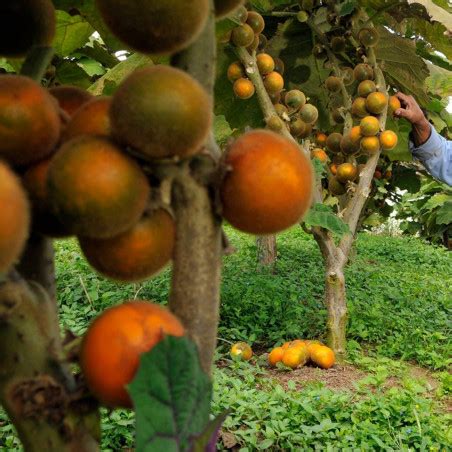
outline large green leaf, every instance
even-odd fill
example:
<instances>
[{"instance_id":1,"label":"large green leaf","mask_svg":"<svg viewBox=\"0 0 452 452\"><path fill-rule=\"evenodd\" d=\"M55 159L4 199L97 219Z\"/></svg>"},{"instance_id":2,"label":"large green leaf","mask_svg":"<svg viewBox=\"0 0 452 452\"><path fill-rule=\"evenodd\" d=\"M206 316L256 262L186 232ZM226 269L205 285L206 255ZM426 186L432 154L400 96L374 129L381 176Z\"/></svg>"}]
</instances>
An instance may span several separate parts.
<instances>
[{"instance_id":1,"label":"large green leaf","mask_svg":"<svg viewBox=\"0 0 452 452\"><path fill-rule=\"evenodd\" d=\"M231 138L233 134L233 130L231 128L224 115L214 116L214 122L213 127L215 139L219 146L223 148L226 144L230 137Z\"/></svg>"},{"instance_id":2,"label":"large green leaf","mask_svg":"<svg viewBox=\"0 0 452 452\"><path fill-rule=\"evenodd\" d=\"M340 237L345 234L350 232L348 225L343 222L332 210L331 207L318 203L313 205L304 219L304 222L312 226L316 226L321 227L327 229L336 235Z\"/></svg>"},{"instance_id":3,"label":"large green leaf","mask_svg":"<svg viewBox=\"0 0 452 452\"><path fill-rule=\"evenodd\" d=\"M431 65L430 70L430 76L426 80L426 85L429 92L442 98L449 97L452 93L452 72L443 69L436 66Z\"/></svg>"},{"instance_id":4,"label":"large green leaf","mask_svg":"<svg viewBox=\"0 0 452 452\"><path fill-rule=\"evenodd\" d=\"M134 406L136 414L136 449L141 452L176 452L189 450L193 438L203 432L208 424L212 389L210 380L200 367L197 348L193 342L185 337L179 338L167 336L149 352L142 355L139 369L133 381L128 387Z\"/></svg>"},{"instance_id":5,"label":"large green leaf","mask_svg":"<svg viewBox=\"0 0 452 452\"><path fill-rule=\"evenodd\" d=\"M437 211L436 222L436 224L440 224L451 225L452 223L452 201L448 201Z\"/></svg>"},{"instance_id":6,"label":"large green leaf","mask_svg":"<svg viewBox=\"0 0 452 452\"><path fill-rule=\"evenodd\" d=\"M401 190L406 190L410 193L417 193L421 186L421 182L414 169L410 168L400 165L396 165L393 170L392 184L397 187Z\"/></svg>"}]
</instances>

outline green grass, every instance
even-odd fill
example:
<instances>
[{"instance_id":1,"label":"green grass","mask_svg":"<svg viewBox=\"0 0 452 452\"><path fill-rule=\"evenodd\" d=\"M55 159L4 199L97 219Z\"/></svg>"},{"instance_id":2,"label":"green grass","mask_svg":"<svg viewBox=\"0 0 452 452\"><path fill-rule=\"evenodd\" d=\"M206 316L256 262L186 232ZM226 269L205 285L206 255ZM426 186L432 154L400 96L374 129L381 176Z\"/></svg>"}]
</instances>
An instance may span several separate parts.
<instances>
[{"instance_id":1,"label":"green grass","mask_svg":"<svg viewBox=\"0 0 452 452\"><path fill-rule=\"evenodd\" d=\"M356 251L346 271L347 296L350 315L348 333L350 358L374 376L353 393L332 391L315 384L300 392L293 388L288 391L264 377L256 367L238 365L216 371L213 409L217 413L226 408L233 409L225 424L225 430L233 432L239 444L248 449L351 450L387 449L402 450L437 450L447 444L445 415L438 412L438 401L430 399L420 385L411 382L398 389L384 390L380 384L400 365L384 357L409 359L433 370L444 370L450 365L451 347L450 342L451 274L452 254L413 238L398 238L361 234L357 240ZM278 236L277 274L257 273L255 239L228 229L228 235L237 253L224 258L221 317L219 336L226 341L245 340L263 349L294 337L323 338L326 322L326 310L323 304L323 265L316 243L298 227ZM57 242L57 280L62 326L82 335L92 319L108 306L136 297L167 303L170 283L170 269L143 284L122 285L110 282L95 274L86 263L74 241ZM133 413L118 410L103 414L103 450L116 451L133 445ZM17 450L17 440L10 425L0 412L0 449ZM450 394L451 382L447 371L437 375L443 381L438 398Z\"/></svg>"}]
</instances>

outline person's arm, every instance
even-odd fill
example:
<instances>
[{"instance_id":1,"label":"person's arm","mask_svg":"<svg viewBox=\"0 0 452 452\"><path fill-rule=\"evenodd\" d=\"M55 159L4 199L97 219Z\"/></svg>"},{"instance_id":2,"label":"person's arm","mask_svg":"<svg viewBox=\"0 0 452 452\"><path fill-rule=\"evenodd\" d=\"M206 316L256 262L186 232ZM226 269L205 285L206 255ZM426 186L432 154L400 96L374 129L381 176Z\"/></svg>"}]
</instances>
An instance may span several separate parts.
<instances>
[{"instance_id":1,"label":"person's arm","mask_svg":"<svg viewBox=\"0 0 452 452\"><path fill-rule=\"evenodd\" d=\"M401 100L402 107L394 112L395 116L406 118L412 125L412 142L410 142L410 148L414 157L421 161L432 176L452 186L452 142L447 140L439 135L426 118L423 112L413 97L398 92L396 96Z\"/></svg>"}]
</instances>

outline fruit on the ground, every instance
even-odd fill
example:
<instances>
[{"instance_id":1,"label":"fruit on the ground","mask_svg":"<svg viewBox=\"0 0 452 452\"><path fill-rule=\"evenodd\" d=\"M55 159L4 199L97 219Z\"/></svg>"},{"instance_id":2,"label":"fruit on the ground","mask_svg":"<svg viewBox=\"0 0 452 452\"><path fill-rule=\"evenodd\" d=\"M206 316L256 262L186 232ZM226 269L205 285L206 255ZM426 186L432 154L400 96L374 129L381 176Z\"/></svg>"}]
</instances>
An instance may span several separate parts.
<instances>
[{"instance_id":1,"label":"fruit on the ground","mask_svg":"<svg viewBox=\"0 0 452 452\"><path fill-rule=\"evenodd\" d=\"M357 126L353 126L350 130L349 134L348 135L352 141L358 143L361 139L362 138L361 134L361 130L359 125Z\"/></svg>"},{"instance_id":2,"label":"fruit on the ground","mask_svg":"<svg viewBox=\"0 0 452 452\"><path fill-rule=\"evenodd\" d=\"M192 0L188 2L182 2L178 0L150 0L137 2L128 0L95 0L101 15L108 27L119 39L132 48L143 53L162 54L174 53L186 47L194 41L203 29L210 10L210 2L206 0Z\"/></svg>"},{"instance_id":3,"label":"fruit on the ground","mask_svg":"<svg viewBox=\"0 0 452 452\"><path fill-rule=\"evenodd\" d=\"M358 36L358 38L361 44L366 47L372 47L376 45L378 43L379 39L379 35L378 31L374 28L363 28L359 31Z\"/></svg>"},{"instance_id":4,"label":"fruit on the ground","mask_svg":"<svg viewBox=\"0 0 452 452\"><path fill-rule=\"evenodd\" d=\"M337 180L341 183L345 183L348 181L354 181L358 175L358 170L356 166L351 163L343 163L338 166L336 176Z\"/></svg>"},{"instance_id":5,"label":"fruit on the ground","mask_svg":"<svg viewBox=\"0 0 452 452\"><path fill-rule=\"evenodd\" d=\"M0 261L0 274L8 271L8 270L20 256L24 247L29 231L29 207L27 197L18 179L8 166L0 161Z\"/></svg>"},{"instance_id":6,"label":"fruit on the ground","mask_svg":"<svg viewBox=\"0 0 452 452\"><path fill-rule=\"evenodd\" d=\"M318 146L322 146L322 147L326 145L327 139L328 138L326 134L322 132L317 132L315 136L315 142Z\"/></svg>"},{"instance_id":7,"label":"fruit on the ground","mask_svg":"<svg viewBox=\"0 0 452 452\"><path fill-rule=\"evenodd\" d=\"M346 155L352 155L358 152L359 150L359 142L352 139L350 135L347 134L342 137L340 145L341 152Z\"/></svg>"},{"instance_id":8,"label":"fruit on the ground","mask_svg":"<svg viewBox=\"0 0 452 452\"><path fill-rule=\"evenodd\" d=\"M343 36L336 36L331 39L331 48L334 53L340 53L344 51L345 50L346 42Z\"/></svg>"},{"instance_id":9,"label":"fruit on the ground","mask_svg":"<svg viewBox=\"0 0 452 452\"><path fill-rule=\"evenodd\" d=\"M374 78L374 72L371 66L365 63L361 63L356 66L355 67L353 72L355 80L360 82L369 79L369 80Z\"/></svg>"},{"instance_id":10,"label":"fruit on the ground","mask_svg":"<svg viewBox=\"0 0 452 452\"><path fill-rule=\"evenodd\" d=\"M371 136L375 135L379 132L380 128L380 126L379 122L377 118L373 116L367 116L362 119L360 123L361 135L366 136Z\"/></svg>"},{"instance_id":11,"label":"fruit on the ground","mask_svg":"<svg viewBox=\"0 0 452 452\"><path fill-rule=\"evenodd\" d=\"M305 122L309 124L315 123L317 121L318 117L318 111L316 107L314 105L310 104L306 104L301 107L300 112L300 118Z\"/></svg>"},{"instance_id":12,"label":"fruit on the ground","mask_svg":"<svg viewBox=\"0 0 452 452\"><path fill-rule=\"evenodd\" d=\"M253 355L253 353L252 349L249 344L248 344L244 342L239 342L234 344L233 344L230 350L230 353L231 357L247 361L250 360Z\"/></svg>"},{"instance_id":13,"label":"fruit on the ground","mask_svg":"<svg viewBox=\"0 0 452 452\"><path fill-rule=\"evenodd\" d=\"M298 137L302 135L306 131L307 125L304 121L297 117L296 116L294 120L293 118L289 124L290 131L293 136Z\"/></svg>"},{"instance_id":14,"label":"fruit on the ground","mask_svg":"<svg viewBox=\"0 0 452 452\"><path fill-rule=\"evenodd\" d=\"M363 137L360 143L361 147L362 150L369 153L373 153L377 152L380 148L380 142L378 137L376 136L370 136L366 137Z\"/></svg>"},{"instance_id":15,"label":"fruit on the ground","mask_svg":"<svg viewBox=\"0 0 452 452\"><path fill-rule=\"evenodd\" d=\"M149 351L167 335L179 337L185 334L184 326L172 313L162 306L146 301L130 301L107 309L97 317L89 327L82 341L80 353L80 365L89 388L102 404L111 407L131 407L131 400L126 390L126 386L134 377L139 365L140 354Z\"/></svg>"},{"instance_id":16,"label":"fruit on the ground","mask_svg":"<svg viewBox=\"0 0 452 452\"><path fill-rule=\"evenodd\" d=\"M245 23L233 29L232 32L231 39L232 43L238 47L246 47L250 46L253 42L255 36L253 30L249 25Z\"/></svg>"},{"instance_id":17,"label":"fruit on the ground","mask_svg":"<svg viewBox=\"0 0 452 452\"><path fill-rule=\"evenodd\" d=\"M306 346L297 346L295 347L289 347L285 350L283 355L282 362L285 366L295 369L305 364L309 358L308 352Z\"/></svg>"},{"instance_id":18,"label":"fruit on the ground","mask_svg":"<svg viewBox=\"0 0 452 452\"><path fill-rule=\"evenodd\" d=\"M34 46L46 46L50 45L55 34L55 10L51 0L5 0L0 3L0 56L11 57L19 57L23 56Z\"/></svg>"},{"instance_id":19,"label":"fruit on the ground","mask_svg":"<svg viewBox=\"0 0 452 452\"><path fill-rule=\"evenodd\" d=\"M108 139L94 136L79 136L65 143L51 160L47 179L49 199L60 220L78 235L96 238L107 238L116 236L131 228L141 217L147 204L150 191L146 176L137 164Z\"/></svg>"},{"instance_id":20,"label":"fruit on the ground","mask_svg":"<svg viewBox=\"0 0 452 452\"><path fill-rule=\"evenodd\" d=\"M328 160L328 156L324 150L319 148L316 148L311 151L311 156L312 158L316 158L325 164Z\"/></svg>"},{"instance_id":21,"label":"fruit on the ground","mask_svg":"<svg viewBox=\"0 0 452 452\"><path fill-rule=\"evenodd\" d=\"M358 86L357 91L358 95L364 98L368 96L370 94L376 91L376 87L375 83L371 80L365 80L361 82L360 82Z\"/></svg>"},{"instance_id":22,"label":"fruit on the ground","mask_svg":"<svg viewBox=\"0 0 452 452\"><path fill-rule=\"evenodd\" d=\"M296 143L273 132L266 130L256 130L245 133L230 146L226 156L225 163L231 169L226 175L221 187L221 197L223 205L223 217L235 227L245 232L256 234L272 234L283 230L297 223L306 212L310 205L313 186L313 171L311 163L300 151Z\"/></svg>"},{"instance_id":23,"label":"fruit on the ground","mask_svg":"<svg viewBox=\"0 0 452 452\"><path fill-rule=\"evenodd\" d=\"M340 152L340 145L342 138L342 134L341 134L337 132L332 132L328 137L326 141L326 143L327 149L334 153L336 153Z\"/></svg>"},{"instance_id":24,"label":"fruit on the ground","mask_svg":"<svg viewBox=\"0 0 452 452\"><path fill-rule=\"evenodd\" d=\"M331 174L336 175L337 171L337 165L336 163L332 163L329 167Z\"/></svg>"},{"instance_id":25,"label":"fruit on the ground","mask_svg":"<svg viewBox=\"0 0 452 452\"><path fill-rule=\"evenodd\" d=\"M181 70L167 66L159 65L136 70L119 86L112 100L110 115L112 134L119 142L130 146L147 158L186 157L193 155L199 151L207 136L212 121L211 102L208 95L202 86L193 78Z\"/></svg>"},{"instance_id":26,"label":"fruit on the ground","mask_svg":"<svg viewBox=\"0 0 452 452\"><path fill-rule=\"evenodd\" d=\"M357 97L353 102L351 111L353 116L359 117L363 117L369 114L369 113L366 108L366 99L362 97Z\"/></svg>"},{"instance_id":27,"label":"fruit on the ground","mask_svg":"<svg viewBox=\"0 0 452 452\"><path fill-rule=\"evenodd\" d=\"M346 189L345 185L344 185L337 180L335 176L331 176L328 180L328 189L330 193L336 196L342 195L346 193Z\"/></svg>"},{"instance_id":28,"label":"fruit on the ground","mask_svg":"<svg viewBox=\"0 0 452 452\"><path fill-rule=\"evenodd\" d=\"M266 75L274 71L275 67L275 63L273 58L268 54L264 53L261 53L256 56L256 60L259 71L262 75Z\"/></svg>"},{"instance_id":29,"label":"fruit on the ground","mask_svg":"<svg viewBox=\"0 0 452 452\"><path fill-rule=\"evenodd\" d=\"M66 237L70 235L70 230L65 226L61 222L55 214L51 205L48 194L47 179L48 171L51 160L50 158L41 161L29 167L23 176L23 184L27 191L32 204L33 218L33 229L44 235L56 238Z\"/></svg>"},{"instance_id":30,"label":"fruit on the ground","mask_svg":"<svg viewBox=\"0 0 452 452\"><path fill-rule=\"evenodd\" d=\"M395 111L401 108L401 104L399 100L396 96L390 96L388 103L388 111L390 114L394 114Z\"/></svg>"},{"instance_id":31,"label":"fruit on the ground","mask_svg":"<svg viewBox=\"0 0 452 452\"><path fill-rule=\"evenodd\" d=\"M248 99L253 96L255 92L255 88L254 85L249 79L245 78L240 78L234 82L233 89L234 92L237 97L241 99Z\"/></svg>"},{"instance_id":32,"label":"fruit on the ground","mask_svg":"<svg viewBox=\"0 0 452 452\"><path fill-rule=\"evenodd\" d=\"M56 101L48 92L30 78L17 75L0 75L0 156L12 165L27 165L47 157L52 153L58 141L60 132L60 121Z\"/></svg>"},{"instance_id":33,"label":"fruit on the ground","mask_svg":"<svg viewBox=\"0 0 452 452\"><path fill-rule=\"evenodd\" d=\"M379 139L381 146L383 150L390 150L394 148L397 144L398 140L397 134L391 130L384 130L380 135L380 139Z\"/></svg>"},{"instance_id":34,"label":"fruit on the ground","mask_svg":"<svg viewBox=\"0 0 452 452\"><path fill-rule=\"evenodd\" d=\"M65 111L70 117L84 104L93 99L93 96L87 91L81 88L73 86L65 85L49 88L49 93L56 98L61 109Z\"/></svg>"},{"instance_id":35,"label":"fruit on the ground","mask_svg":"<svg viewBox=\"0 0 452 452\"><path fill-rule=\"evenodd\" d=\"M332 92L336 92L340 90L341 88L341 80L339 77L333 76L329 76L325 81L325 85L328 90Z\"/></svg>"},{"instance_id":36,"label":"fruit on the ground","mask_svg":"<svg viewBox=\"0 0 452 452\"><path fill-rule=\"evenodd\" d=\"M285 351L282 347L276 347L269 353L268 357L268 361L270 366L275 367L279 361L280 362L281 362Z\"/></svg>"},{"instance_id":37,"label":"fruit on the ground","mask_svg":"<svg viewBox=\"0 0 452 452\"><path fill-rule=\"evenodd\" d=\"M104 96L104 97L95 98L84 105L79 109L77 111L69 122L64 132L64 139L68 140L80 135L86 135L109 136L111 131L109 111L111 104L111 97Z\"/></svg>"},{"instance_id":38,"label":"fruit on the ground","mask_svg":"<svg viewBox=\"0 0 452 452\"><path fill-rule=\"evenodd\" d=\"M275 71L279 73L280 75L284 75L285 66L283 61L280 58L276 57L278 58L274 58L275 64Z\"/></svg>"},{"instance_id":39,"label":"fruit on the ground","mask_svg":"<svg viewBox=\"0 0 452 452\"><path fill-rule=\"evenodd\" d=\"M244 3L244 0L215 0L214 4L215 6L215 14L217 18L220 18L226 16L235 10L241 5Z\"/></svg>"},{"instance_id":40,"label":"fruit on the ground","mask_svg":"<svg viewBox=\"0 0 452 452\"><path fill-rule=\"evenodd\" d=\"M325 346L321 346L315 348L312 352L310 357L313 362L317 365L323 369L328 369L332 367L335 363L335 355L333 351L329 347Z\"/></svg>"},{"instance_id":41,"label":"fruit on the ground","mask_svg":"<svg viewBox=\"0 0 452 452\"><path fill-rule=\"evenodd\" d=\"M286 105L292 110L297 110L301 108L306 102L306 97L305 95L302 91L295 89L287 92L284 99Z\"/></svg>"},{"instance_id":42,"label":"fruit on the ground","mask_svg":"<svg viewBox=\"0 0 452 452\"><path fill-rule=\"evenodd\" d=\"M307 346L309 354L310 357L314 351L319 347L323 346L323 344L319 341L307 341Z\"/></svg>"},{"instance_id":43,"label":"fruit on the ground","mask_svg":"<svg viewBox=\"0 0 452 452\"><path fill-rule=\"evenodd\" d=\"M278 132L281 131L284 125L283 121L276 115L273 115L266 121L267 127L271 130Z\"/></svg>"},{"instance_id":44,"label":"fruit on the ground","mask_svg":"<svg viewBox=\"0 0 452 452\"><path fill-rule=\"evenodd\" d=\"M238 61L237 61L230 64L227 71L227 76L229 80L229 81L234 82L234 81L239 79L240 78L245 77L245 70L242 64Z\"/></svg>"},{"instance_id":45,"label":"fruit on the ground","mask_svg":"<svg viewBox=\"0 0 452 452\"><path fill-rule=\"evenodd\" d=\"M261 14L258 13L254 11L250 11L249 10L248 15L246 22L253 30L254 34L259 34L264 30L265 26L265 22Z\"/></svg>"},{"instance_id":46,"label":"fruit on the ground","mask_svg":"<svg viewBox=\"0 0 452 452\"><path fill-rule=\"evenodd\" d=\"M388 102L388 98L384 93L378 92L373 92L367 96L366 101L366 109L371 113L376 114L380 114L385 108Z\"/></svg>"},{"instance_id":47,"label":"fruit on the ground","mask_svg":"<svg viewBox=\"0 0 452 452\"><path fill-rule=\"evenodd\" d=\"M305 341L300 339L294 339L296 340L289 341L284 343L282 347L283 349L284 350L285 350L292 347L296 347L300 346L305 345Z\"/></svg>"},{"instance_id":48,"label":"fruit on the ground","mask_svg":"<svg viewBox=\"0 0 452 452\"><path fill-rule=\"evenodd\" d=\"M107 239L93 239L79 236L79 243L84 254L91 266L100 273L111 279L126 282L141 281L157 273L169 262L172 257L175 239L175 228L174 221L169 213L163 209L159 209L151 213L144 215L132 228L117 236Z\"/></svg>"},{"instance_id":49,"label":"fruit on the ground","mask_svg":"<svg viewBox=\"0 0 452 452\"><path fill-rule=\"evenodd\" d=\"M278 72L274 71L272 72L271 72L267 75L266 76L264 80L264 85L268 93L276 93L282 90L284 86L284 80L282 76Z\"/></svg>"}]
</instances>

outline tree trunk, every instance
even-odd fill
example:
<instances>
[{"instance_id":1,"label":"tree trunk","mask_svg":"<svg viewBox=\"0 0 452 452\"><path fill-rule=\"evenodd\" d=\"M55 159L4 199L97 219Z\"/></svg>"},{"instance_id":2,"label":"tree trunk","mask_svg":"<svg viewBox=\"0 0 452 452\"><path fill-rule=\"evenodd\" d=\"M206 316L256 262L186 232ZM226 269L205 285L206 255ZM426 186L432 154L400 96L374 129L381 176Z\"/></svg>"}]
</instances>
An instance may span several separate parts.
<instances>
[{"instance_id":1,"label":"tree trunk","mask_svg":"<svg viewBox=\"0 0 452 452\"><path fill-rule=\"evenodd\" d=\"M265 236L258 236L256 240L258 267L259 270L266 269L274 273L276 264L277 254L277 244L275 235L267 235Z\"/></svg>"}]
</instances>

